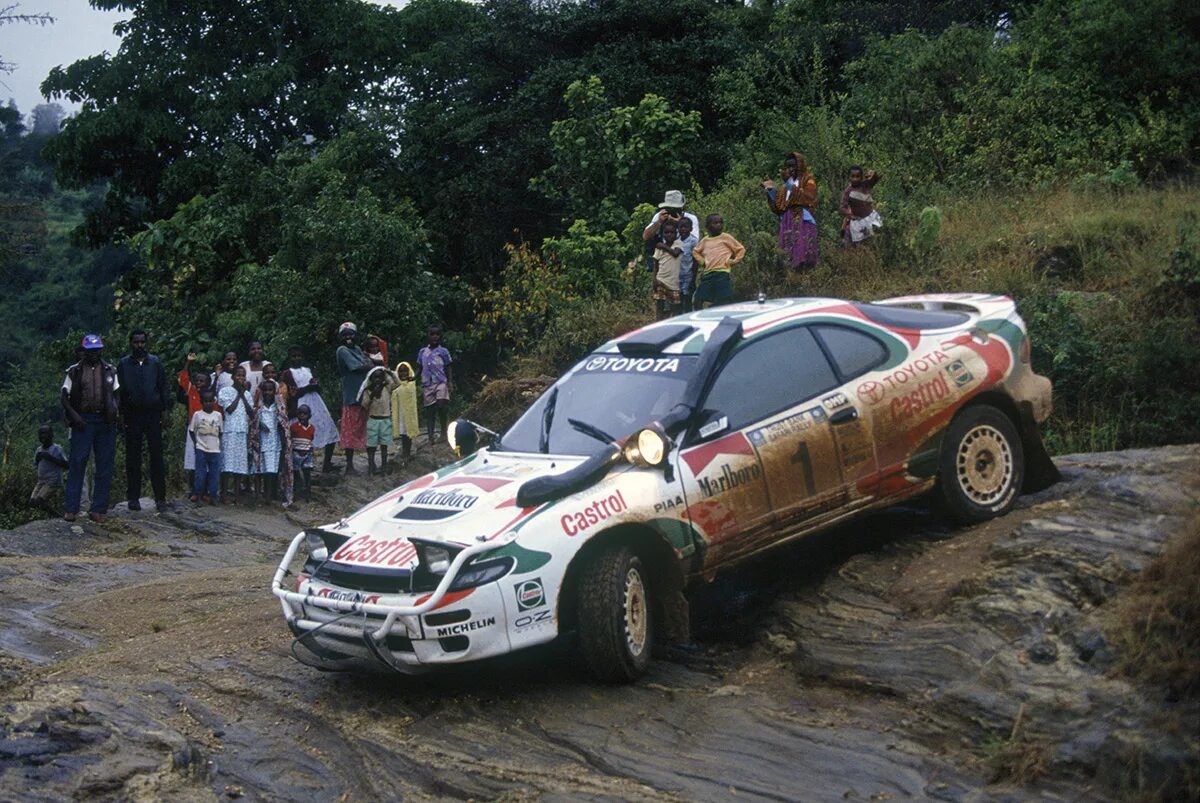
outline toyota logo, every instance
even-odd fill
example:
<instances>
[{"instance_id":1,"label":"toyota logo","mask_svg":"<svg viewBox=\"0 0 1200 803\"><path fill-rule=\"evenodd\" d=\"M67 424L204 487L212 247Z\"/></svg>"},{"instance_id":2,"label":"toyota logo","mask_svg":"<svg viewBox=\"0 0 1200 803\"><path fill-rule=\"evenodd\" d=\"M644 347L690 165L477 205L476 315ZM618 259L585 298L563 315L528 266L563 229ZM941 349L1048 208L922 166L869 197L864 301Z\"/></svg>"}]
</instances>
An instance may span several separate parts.
<instances>
[{"instance_id":1,"label":"toyota logo","mask_svg":"<svg viewBox=\"0 0 1200 803\"><path fill-rule=\"evenodd\" d=\"M882 384L873 380L869 380L861 384L857 389L856 394L860 400L871 404L875 404L882 400L885 390Z\"/></svg>"}]
</instances>

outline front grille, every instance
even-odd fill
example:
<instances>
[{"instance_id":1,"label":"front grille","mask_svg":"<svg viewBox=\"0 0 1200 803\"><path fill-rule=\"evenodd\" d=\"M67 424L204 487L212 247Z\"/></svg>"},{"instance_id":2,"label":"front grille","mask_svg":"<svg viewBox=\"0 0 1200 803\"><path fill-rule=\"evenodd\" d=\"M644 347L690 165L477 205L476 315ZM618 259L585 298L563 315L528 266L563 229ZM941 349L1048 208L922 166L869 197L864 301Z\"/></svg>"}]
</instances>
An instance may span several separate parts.
<instances>
[{"instance_id":1,"label":"front grille","mask_svg":"<svg viewBox=\"0 0 1200 803\"><path fill-rule=\"evenodd\" d=\"M375 593L386 594L409 593L412 588L412 573L406 570L378 570L366 568L348 568L327 562L310 573L312 577L319 581L342 588Z\"/></svg>"},{"instance_id":2,"label":"front grille","mask_svg":"<svg viewBox=\"0 0 1200 803\"><path fill-rule=\"evenodd\" d=\"M428 614L424 616L426 625L434 627L450 625L455 624L469 620L471 616L470 610L465 609L449 612Z\"/></svg>"}]
</instances>

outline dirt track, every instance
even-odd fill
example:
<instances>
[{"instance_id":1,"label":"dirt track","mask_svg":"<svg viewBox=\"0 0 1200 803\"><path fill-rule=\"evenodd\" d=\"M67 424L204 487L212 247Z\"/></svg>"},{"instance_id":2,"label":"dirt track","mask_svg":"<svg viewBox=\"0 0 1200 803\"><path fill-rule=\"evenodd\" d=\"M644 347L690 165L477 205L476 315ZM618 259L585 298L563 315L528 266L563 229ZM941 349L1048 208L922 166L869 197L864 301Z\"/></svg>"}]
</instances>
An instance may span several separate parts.
<instances>
[{"instance_id":1,"label":"dirt track","mask_svg":"<svg viewBox=\"0 0 1200 803\"><path fill-rule=\"evenodd\" d=\"M658 662L648 677L630 688L593 685L564 644L428 679L322 674L293 662L278 605L268 592L270 574L288 538L308 520L333 516L327 507L294 516L259 508L236 523L229 509L123 514L100 526L47 521L0 534L0 707L0 798L84 797L181 800L218 798L370 800L392 798L589 799L973 800L1035 795L1048 799L1104 799L1140 791L1173 791L1200 763L1198 712L1175 710L1177 732L1162 727L1162 706L1108 674L1112 659L1099 624L1105 605L1178 527L1200 493L1200 448L1179 448L1066 458L1064 483L1029 499L1004 519L968 530L947 530L921 508L898 509L778 553L698 591L693 600L697 648ZM384 485L361 483L335 491L365 499ZM1016 787L1013 773L1036 779Z\"/></svg>"}]
</instances>

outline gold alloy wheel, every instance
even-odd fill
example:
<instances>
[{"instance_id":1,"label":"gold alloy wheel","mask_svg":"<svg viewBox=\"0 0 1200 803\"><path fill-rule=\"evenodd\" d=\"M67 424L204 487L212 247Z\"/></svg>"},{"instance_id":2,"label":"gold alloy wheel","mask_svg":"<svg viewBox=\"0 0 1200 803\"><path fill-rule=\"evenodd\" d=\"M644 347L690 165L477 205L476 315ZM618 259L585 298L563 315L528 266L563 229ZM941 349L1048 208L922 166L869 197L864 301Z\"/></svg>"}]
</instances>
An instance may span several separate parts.
<instances>
[{"instance_id":1,"label":"gold alloy wheel","mask_svg":"<svg viewBox=\"0 0 1200 803\"><path fill-rule=\"evenodd\" d=\"M956 458L956 467L959 486L970 501L979 505L991 505L1002 499L1009 490L1014 474L1014 459L1008 439L995 427L984 424L972 428L961 440Z\"/></svg>"},{"instance_id":2,"label":"gold alloy wheel","mask_svg":"<svg viewBox=\"0 0 1200 803\"><path fill-rule=\"evenodd\" d=\"M625 630L627 645L631 655L635 657L640 656L646 647L648 616L647 603L645 587L639 571L631 566L627 572L625 583Z\"/></svg>"}]
</instances>

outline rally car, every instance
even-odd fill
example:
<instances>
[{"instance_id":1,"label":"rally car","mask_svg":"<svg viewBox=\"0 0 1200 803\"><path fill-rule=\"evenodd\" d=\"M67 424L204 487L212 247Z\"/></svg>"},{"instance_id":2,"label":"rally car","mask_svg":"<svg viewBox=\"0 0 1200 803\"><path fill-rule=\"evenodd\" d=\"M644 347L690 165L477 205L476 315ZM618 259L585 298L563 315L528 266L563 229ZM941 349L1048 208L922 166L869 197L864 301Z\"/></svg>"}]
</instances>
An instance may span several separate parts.
<instances>
[{"instance_id":1,"label":"rally car","mask_svg":"<svg viewBox=\"0 0 1200 803\"><path fill-rule=\"evenodd\" d=\"M558 379L501 438L455 463L396 489L339 522L297 534L275 573L272 587L295 638L293 653L303 662L329 669L375 664L405 673L497 656L573 633L590 669L603 681L629 681L646 671L655 639L688 639L686 587L755 554L919 494L930 493L953 518L970 523L1006 512L1020 491L1047 485L1058 477L1040 440L1039 425L1051 412L1051 383L1032 371L1027 331L1010 298L957 294L916 296L866 303L827 299L782 299L711 308L650 325L605 344ZM475 439L477 429L458 421L451 429L460 442ZM302 568L292 575L293 560L301 552Z\"/></svg>"}]
</instances>

